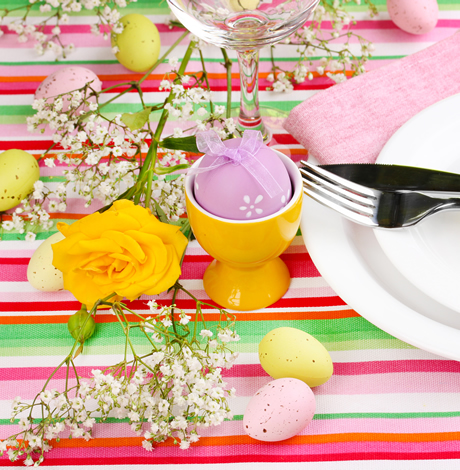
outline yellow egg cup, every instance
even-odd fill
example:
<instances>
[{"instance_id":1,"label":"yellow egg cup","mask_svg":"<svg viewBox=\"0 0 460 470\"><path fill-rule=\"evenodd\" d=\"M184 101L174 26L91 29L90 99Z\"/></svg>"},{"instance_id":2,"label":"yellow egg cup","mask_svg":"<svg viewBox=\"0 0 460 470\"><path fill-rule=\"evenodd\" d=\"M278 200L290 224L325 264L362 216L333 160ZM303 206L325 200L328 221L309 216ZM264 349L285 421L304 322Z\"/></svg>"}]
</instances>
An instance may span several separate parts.
<instances>
[{"instance_id":1,"label":"yellow egg cup","mask_svg":"<svg viewBox=\"0 0 460 470\"><path fill-rule=\"evenodd\" d=\"M187 176L185 183L185 192L188 217L194 234L200 244L214 259L206 270L203 278L204 288L209 297L218 304L226 308L243 311L255 310L269 306L281 298L290 286L290 275L287 266L279 257L291 243L297 232L300 222L302 202L302 181L300 173L294 162L283 154L275 150L285 166L291 179L293 195L289 203L279 211L264 218L249 220L232 220L213 215L199 205L194 196L194 175ZM200 159L193 166L199 166Z\"/></svg>"}]
</instances>

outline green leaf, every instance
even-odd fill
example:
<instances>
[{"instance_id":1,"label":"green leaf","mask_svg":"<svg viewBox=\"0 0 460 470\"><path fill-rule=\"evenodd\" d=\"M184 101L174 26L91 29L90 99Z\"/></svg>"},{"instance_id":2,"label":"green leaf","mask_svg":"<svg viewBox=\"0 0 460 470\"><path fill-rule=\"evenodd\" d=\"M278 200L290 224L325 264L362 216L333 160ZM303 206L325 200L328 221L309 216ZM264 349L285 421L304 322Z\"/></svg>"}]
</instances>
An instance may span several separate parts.
<instances>
[{"instance_id":1,"label":"green leaf","mask_svg":"<svg viewBox=\"0 0 460 470\"><path fill-rule=\"evenodd\" d=\"M179 150L196 153L200 153L196 145L196 136L188 136L184 137L180 137L174 138L170 137L166 138L158 144L160 147L172 150Z\"/></svg>"},{"instance_id":2,"label":"green leaf","mask_svg":"<svg viewBox=\"0 0 460 470\"><path fill-rule=\"evenodd\" d=\"M181 164L169 167L165 167L161 165L157 164L155 168L155 173L159 175L162 175L171 173L179 170L191 168L189 164Z\"/></svg>"},{"instance_id":3,"label":"green leaf","mask_svg":"<svg viewBox=\"0 0 460 470\"><path fill-rule=\"evenodd\" d=\"M170 223L165 213L162 209L161 207L155 199L153 199L153 204L154 202L156 212L160 221L166 223Z\"/></svg>"},{"instance_id":4,"label":"green leaf","mask_svg":"<svg viewBox=\"0 0 460 470\"><path fill-rule=\"evenodd\" d=\"M123 113L121 117L121 121L132 131L141 129L148 122L150 113L151 113L152 107L147 107L141 111L134 113Z\"/></svg>"}]
</instances>

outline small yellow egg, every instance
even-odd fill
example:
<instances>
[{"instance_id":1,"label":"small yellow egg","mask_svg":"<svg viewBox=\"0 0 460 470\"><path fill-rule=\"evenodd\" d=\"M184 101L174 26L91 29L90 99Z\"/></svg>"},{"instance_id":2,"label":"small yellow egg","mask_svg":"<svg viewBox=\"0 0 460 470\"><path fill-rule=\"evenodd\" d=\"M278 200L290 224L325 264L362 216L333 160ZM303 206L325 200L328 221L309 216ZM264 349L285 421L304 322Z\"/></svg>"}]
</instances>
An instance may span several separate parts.
<instances>
[{"instance_id":1,"label":"small yellow egg","mask_svg":"<svg viewBox=\"0 0 460 470\"><path fill-rule=\"evenodd\" d=\"M269 375L275 379L284 378L295 378L301 380L311 387L315 387L324 383L332 376L333 370L333 365L332 360L327 350L317 339L305 332L299 329L288 327L282 327L270 331L262 340L259 345L259 356L260 362L263 368Z\"/></svg>"},{"instance_id":2,"label":"small yellow egg","mask_svg":"<svg viewBox=\"0 0 460 470\"><path fill-rule=\"evenodd\" d=\"M10 149L0 154L0 211L5 211L16 206L32 192L34 188L34 184L40 177L39 167L34 157L30 154L22 150L16 149Z\"/></svg>"},{"instance_id":3,"label":"small yellow egg","mask_svg":"<svg viewBox=\"0 0 460 470\"><path fill-rule=\"evenodd\" d=\"M53 257L52 244L59 242L65 238L59 231L45 240L37 249L32 256L27 269L27 278L30 284L36 289L47 292L56 292L64 289L63 275L64 274L52 265Z\"/></svg>"},{"instance_id":4,"label":"small yellow egg","mask_svg":"<svg viewBox=\"0 0 460 470\"><path fill-rule=\"evenodd\" d=\"M111 42L113 47L117 47L119 51L115 54L118 61L129 70L136 72L144 72L150 69L158 60L160 53L160 38L159 33L155 25L146 17L140 14L129 14L119 19L123 26L123 31L119 34L112 33Z\"/></svg>"},{"instance_id":5,"label":"small yellow egg","mask_svg":"<svg viewBox=\"0 0 460 470\"><path fill-rule=\"evenodd\" d=\"M228 4L230 10L234 12L239 12L247 10L255 10L258 6L260 2L259 0L227 0L227 4Z\"/></svg>"}]
</instances>

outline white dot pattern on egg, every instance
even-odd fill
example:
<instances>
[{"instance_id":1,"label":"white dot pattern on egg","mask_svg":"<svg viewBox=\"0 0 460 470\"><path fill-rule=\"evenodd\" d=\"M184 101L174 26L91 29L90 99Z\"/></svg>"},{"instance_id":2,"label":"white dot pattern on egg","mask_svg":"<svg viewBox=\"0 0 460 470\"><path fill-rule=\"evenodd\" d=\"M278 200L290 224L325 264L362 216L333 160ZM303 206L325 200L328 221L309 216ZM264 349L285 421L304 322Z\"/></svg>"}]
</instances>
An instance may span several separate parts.
<instances>
[{"instance_id":1,"label":"white dot pattern on egg","mask_svg":"<svg viewBox=\"0 0 460 470\"><path fill-rule=\"evenodd\" d=\"M243 420L244 431L251 437L261 441L273 442L288 439L298 434L307 426L314 416L315 408L315 397L310 387L302 381L292 378L281 378L270 382L258 390L251 399L246 409Z\"/></svg>"}]
</instances>

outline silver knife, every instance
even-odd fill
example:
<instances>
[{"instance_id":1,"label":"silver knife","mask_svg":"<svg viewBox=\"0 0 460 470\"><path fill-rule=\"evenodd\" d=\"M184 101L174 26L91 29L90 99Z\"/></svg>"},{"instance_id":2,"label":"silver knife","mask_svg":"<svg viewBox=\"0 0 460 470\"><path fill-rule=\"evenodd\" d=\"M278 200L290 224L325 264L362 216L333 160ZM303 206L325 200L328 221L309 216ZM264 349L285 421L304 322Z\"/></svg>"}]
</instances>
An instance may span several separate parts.
<instances>
[{"instance_id":1,"label":"silver knife","mask_svg":"<svg viewBox=\"0 0 460 470\"><path fill-rule=\"evenodd\" d=\"M460 192L460 174L409 166L372 163L341 163L332 165L317 165L336 175L358 184L376 189L391 191L392 190L436 191L443 192Z\"/></svg>"}]
</instances>

